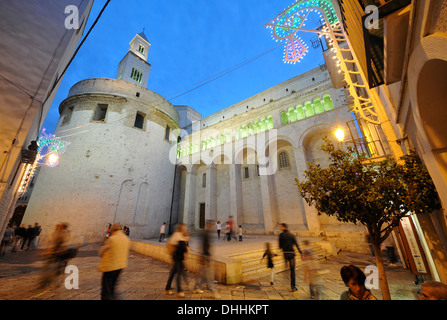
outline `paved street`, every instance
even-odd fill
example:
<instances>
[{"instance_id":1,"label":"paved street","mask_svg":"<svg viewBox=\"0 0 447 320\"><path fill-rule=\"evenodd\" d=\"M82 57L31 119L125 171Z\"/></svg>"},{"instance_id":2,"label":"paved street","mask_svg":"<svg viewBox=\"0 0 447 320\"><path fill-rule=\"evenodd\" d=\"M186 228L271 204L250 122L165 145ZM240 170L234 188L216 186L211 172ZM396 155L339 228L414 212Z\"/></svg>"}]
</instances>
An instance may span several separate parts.
<instances>
[{"instance_id":1,"label":"paved street","mask_svg":"<svg viewBox=\"0 0 447 320\"><path fill-rule=\"evenodd\" d=\"M79 269L79 289L66 289L64 283L66 275L60 276L57 282L45 289L37 289L37 284L41 271L42 263L38 255L43 251L39 249L15 253L8 252L5 256L0 257L0 300L100 300L101 273L96 270L100 259L97 254L100 245L88 245L81 248L78 255L70 263ZM170 268L169 264L131 251L128 268L122 273L117 286L119 300L212 300L211 291L206 290L200 294L196 294L191 291L195 275L189 272L187 280L191 287L184 286L186 298L179 298L175 295L171 296L165 295L164 290ZM276 273L275 284L271 286L269 277L262 278L248 283L232 285L216 284L222 300L310 300L308 285L303 280L303 270L297 269L297 276L298 291L290 292L290 284L289 271ZM337 256L321 263L324 273L322 277L322 300L339 300L340 295L346 288L340 278L339 271L342 265L354 264L363 270L368 265L373 264L373 260L368 256L341 251ZM417 288L413 283L414 277L409 271L399 267L386 267L392 299L397 300L415 300L412 291ZM237 250L241 243L225 243L226 248ZM380 290L371 290L378 299L382 299Z\"/></svg>"}]
</instances>

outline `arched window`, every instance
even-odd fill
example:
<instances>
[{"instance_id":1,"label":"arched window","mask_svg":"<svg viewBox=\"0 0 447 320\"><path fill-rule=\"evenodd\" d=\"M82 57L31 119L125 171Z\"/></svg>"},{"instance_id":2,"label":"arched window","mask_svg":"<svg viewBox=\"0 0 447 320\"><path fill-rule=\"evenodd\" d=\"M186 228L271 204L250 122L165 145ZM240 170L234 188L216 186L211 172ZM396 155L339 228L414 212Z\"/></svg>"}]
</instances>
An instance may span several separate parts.
<instances>
[{"instance_id":1,"label":"arched window","mask_svg":"<svg viewBox=\"0 0 447 320\"><path fill-rule=\"evenodd\" d=\"M305 111L303 107L301 106L303 105L299 105L296 107L297 119L297 120L301 120L305 118Z\"/></svg>"},{"instance_id":2,"label":"arched window","mask_svg":"<svg viewBox=\"0 0 447 320\"><path fill-rule=\"evenodd\" d=\"M273 119L271 115L270 115L268 116L267 117L267 130L273 129L274 128Z\"/></svg>"},{"instance_id":3,"label":"arched window","mask_svg":"<svg viewBox=\"0 0 447 320\"><path fill-rule=\"evenodd\" d=\"M290 123L291 122L295 122L297 119L297 115L295 110L293 109L295 108L290 107L288 111L288 115Z\"/></svg>"},{"instance_id":4,"label":"arched window","mask_svg":"<svg viewBox=\"0 0 447 320\"><path fill-rule=\"evenodd\" d=\"M281 114L281 121L282 125L288 124L289 122L289 120L286 112L284 111L282 111Z\"/></svg>"},{"instance_id":5,"label":"arched window","mask_svg":"<svg viewBox=\"0 0 447 320\"><path fill-rule=\"evenodd\" d=\"M279 157L279 167L280 169L285 168L289 168L290 164L289 163L289 158L287 152L283 151L284 152L280 152Z\"/></svg>"},{"instance_id":6,"label":"arched window","mask_svg":"<svg viewBox=\"0 0 447 320\"><path fill-rule=\"evenodd\" d=\"M319 98L315 98L317 99L314 99L314 103L315 113L318 114L323 113L325 111L322 103L320 99Z\"/></svg>"},{"instance_id":7,"label":"arched window","mask_svg":"<svg viewBox=\"0 0 447 320\"><path fill-rule=\"evenodd\" d=\"M309 101L308 100L305 104L305 111L306 117L309 117L314 115L315 114L312 103Z\"/></svg>"},{"instance_id":8,"label":"arched window","mask_svg":"<svg viewBox=\"0 0 447 320\"><path fill-rule=\"evenodd\" d=\"M206 173L204 173L202 177L202 187L205 188L206 186Z\"/></svg>"},{"instance_id":9,"label":"arched window","mask_svg":"<svg viewBox=\"0 0 447 320\"><path fill-rule=\"evenodd\" d=\"M324 109L327 111L334 109L334 106L331 98L329 94L325 94L323 97Z\"/></svg>"}]
</instances>

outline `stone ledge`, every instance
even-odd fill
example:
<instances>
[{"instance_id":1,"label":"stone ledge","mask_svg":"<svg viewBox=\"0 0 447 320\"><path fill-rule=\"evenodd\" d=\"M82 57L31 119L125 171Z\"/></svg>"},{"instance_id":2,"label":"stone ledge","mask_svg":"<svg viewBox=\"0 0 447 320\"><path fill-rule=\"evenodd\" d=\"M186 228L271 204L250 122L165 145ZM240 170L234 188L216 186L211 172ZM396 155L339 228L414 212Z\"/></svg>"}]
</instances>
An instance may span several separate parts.
<instances>
[{"instance_id":1,"label":"stone ledge","mask_svg":"<svg viewBox=\"0 0 447 320\"><path fill-rule=\"evenodd\" d=\"M212 260L212 268L213 266L215 280L221 283L229 285L230 284L237 284L242 282L242 261L231 258L221 257L223 258L217 258ZM137 241L131 241L131 250L138 253L172 264L172 259L168 253L166 247ZM201 265L201 255L191 252L186 255L185 262L185 267L190 271L194 273L198 273Z\"/></svg>"}]
</instances>

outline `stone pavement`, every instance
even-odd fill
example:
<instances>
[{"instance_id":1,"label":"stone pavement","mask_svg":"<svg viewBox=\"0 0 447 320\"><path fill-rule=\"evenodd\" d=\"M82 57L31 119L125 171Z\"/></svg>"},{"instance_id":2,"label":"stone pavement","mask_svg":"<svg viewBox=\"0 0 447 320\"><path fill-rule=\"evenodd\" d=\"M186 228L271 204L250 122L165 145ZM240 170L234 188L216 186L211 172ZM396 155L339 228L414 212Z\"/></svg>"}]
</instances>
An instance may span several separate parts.
<instances>
[{"instance_id":1,"label":"stone pavement","mask_svg":"<svg viewBox=\"0 0 447 320\"><path fill-rule=\"evenodd\" d=\"M62 274L54 284L45 289L37 289L37 284L41 271L42 262L39 256L42 250L38 248L28 251L13 253L9 252L4 256L0 258L0 300L99 300L101 287L101 273L96 270L100 259L97 255L100 245L87 245L81 248L77 256L69 262L79 269L79 288L68 290L63 283L68 275ZM119 300L209 300L213 299L210 291L204 289L204 293L197 294L192 291L195 275L188 272L187 282L191 285L185 287L185 298L179 298L175 295L171 296L165 295L164 290L170 269L170 265L166 263L131 251L129 259L129 266L121 274L117 287ZM290 284L289 271L276 273L274 286L270 285L270 276L242 284L230 285L217 284L217 288L222 300L310 300L308 285L304 282L302 269L297 268L297 283L298 291L290 292ZM322 282L322 291L321 300L339 300L340 294L347 289L341 280L339 273L340 268L344 265L354 264L363 270L368 265L375 264L370 256L341 251L337 256L328 260L321 262L321 266L324 271L321 276ZM401 267L386 267L392 300L416 300L413 291L418 287L413 283L414 277L409 270L405 270ZM242 243L234 242L214 242L221 254L225 252L234 252L261 245L265 242L266 238L262 236L258 238L245 238ZM381 300L381 291L372 289L373 294Z\"/></svg>"}]
</instances>

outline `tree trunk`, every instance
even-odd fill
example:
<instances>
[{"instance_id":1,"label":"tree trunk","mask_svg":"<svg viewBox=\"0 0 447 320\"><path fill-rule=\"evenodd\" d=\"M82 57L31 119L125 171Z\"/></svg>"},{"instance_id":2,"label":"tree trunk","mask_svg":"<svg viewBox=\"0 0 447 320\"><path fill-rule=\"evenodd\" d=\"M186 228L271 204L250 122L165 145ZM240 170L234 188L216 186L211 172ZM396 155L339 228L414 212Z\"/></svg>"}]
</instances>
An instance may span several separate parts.
<instances>
[{"instance_id":1,"label":"tree trunk","mask_svg":"<svg viewBox=\"0 0 447 320\"><path fill-rule=\"evenodd\" d=\"M383 261L382 253L380 249L380 244L373 243L373 248L375 253L376 263L378 269L379 275L379 284L382 294L383 301L384 300L391 300L391 297L389 289L386 275L384 266Z\"/></svg>"}]
</instances>

